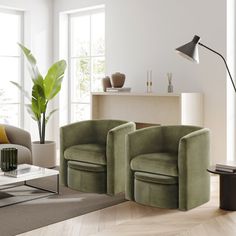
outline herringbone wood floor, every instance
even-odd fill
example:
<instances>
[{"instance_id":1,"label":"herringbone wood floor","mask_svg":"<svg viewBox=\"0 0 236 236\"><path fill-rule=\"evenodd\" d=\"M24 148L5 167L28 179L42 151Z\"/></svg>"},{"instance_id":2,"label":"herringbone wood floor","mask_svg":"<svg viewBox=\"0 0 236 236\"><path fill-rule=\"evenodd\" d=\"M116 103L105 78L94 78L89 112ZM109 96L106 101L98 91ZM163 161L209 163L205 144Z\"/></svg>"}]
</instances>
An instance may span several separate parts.
<instances>
[{"instance_id":1,"label":"herringbone wood floor","mask_svg":"<svg viewBox=\"0 0 236 236\"><path fill-rule=\"evenodd\" d=\"M95 236L124 236L129 235L142 236L146 235L151 236L168 236L172 235L179 236L205 236L209 235L220 236L230 236L236 235L236 212L224 211L219 209L218 182L218 176L211 176L211 200L207 203L195 209L185 212L173 210L154 208L140 205L133 202L127 202L114 206L84 215L51 225L29 232L19 235L22 236L74 236L86 236L90 235Z\"/></svg>"}]
</instances>

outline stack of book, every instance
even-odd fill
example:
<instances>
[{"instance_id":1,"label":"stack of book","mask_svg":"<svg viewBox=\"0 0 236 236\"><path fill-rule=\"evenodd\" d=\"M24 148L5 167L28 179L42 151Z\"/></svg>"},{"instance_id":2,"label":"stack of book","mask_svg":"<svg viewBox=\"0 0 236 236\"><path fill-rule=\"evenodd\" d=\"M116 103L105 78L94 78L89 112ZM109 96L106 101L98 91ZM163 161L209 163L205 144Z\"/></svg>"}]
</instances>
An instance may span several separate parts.
<instances>
[{"instance_id":1,"label":"stack of book","mask_svg":"<svg viewBox=\"0 0 236 236\"><path fill-rule=\"evenodd\" d=\"M131 88L130 87L126 87L118 88L110 87L112 88L106 88L106 92L130 92L131 90Z\"/></svg>"},{"instance_id":2,"label":"stack of book","mask_svg":"<svg viewBox=\"0 0 236 236\"><path fill-rule=\"evenodd\" d=\"M216 164L216 170L219 171L227 172L232 173L236 173L236 163L231 163L233 164Z\"/></svg>"}]
</instances>

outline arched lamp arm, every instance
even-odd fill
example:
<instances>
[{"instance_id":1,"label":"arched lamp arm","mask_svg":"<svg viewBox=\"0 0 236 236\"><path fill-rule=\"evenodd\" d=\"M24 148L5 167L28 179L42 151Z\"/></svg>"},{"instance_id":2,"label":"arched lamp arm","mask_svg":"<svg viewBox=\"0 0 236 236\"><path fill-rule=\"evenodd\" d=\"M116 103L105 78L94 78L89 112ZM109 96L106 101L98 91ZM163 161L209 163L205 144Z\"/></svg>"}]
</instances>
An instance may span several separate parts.
<instances>
[{"instance_id":1,"label":"arched lamp arm","mask_svg":"<svg viewBox=\"0 0 236 236\"><path fill-rule=\"evenodd\" d=\"M198 44L209 50L218 55L222 58L224 62L228 73L232 84L234 88L235 92L236 92L236 87L233 80L229 69L227 63L225 59L221 54L205 45L199 42Z\"/></svg>"}]
</instances>

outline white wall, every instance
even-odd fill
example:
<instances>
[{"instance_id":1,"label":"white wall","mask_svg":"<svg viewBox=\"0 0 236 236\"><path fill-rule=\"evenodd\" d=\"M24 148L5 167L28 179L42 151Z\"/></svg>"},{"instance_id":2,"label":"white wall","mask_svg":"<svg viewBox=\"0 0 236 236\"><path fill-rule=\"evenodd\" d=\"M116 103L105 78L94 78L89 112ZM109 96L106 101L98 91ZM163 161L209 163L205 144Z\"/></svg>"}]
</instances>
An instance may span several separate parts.
<instances>
[{"instance_id":1,"label":"white wall","mask_svg":"<svg viewBox=\"0 0 236 236\"><path fill-rule=\"evenodd\" d=\"M146 69L153 69L153 88L154 92L167 92L167 85L166 72L173 72L173 78L174 90L177 92L203 92L205 96L205 126L211 129L212 148L211 153L215 162L226 158L226 74L224 65L219 57L202 48L199 50L200 58L199 66L179 57L174 51L175 48L191 40L195 33L201 37L203 43L226 55L226 2L222 0L218 1L210 0L206 1L202 0L198 1L190 0L122 0L109 0L106 4L106 34L107 42L106 47L107 53L106 57L107 69L107 73L110 74L115 71L124 72L127 76L127 86L131 86L133 90L145 91Z\"/></svg>"},{"instance_id":2,"label":"white wall","mask_svg":"<svg viewBox=\"0 0 236 236\"><path fill-rule=\"evenodd\" d=\"M29 0L0 0L0 7L5 8L10 8L18 10L21 10L25 12L24 16L25 20L24 37L24 44L29 48L30 48L37 60L40 72L45 75L49 66L52 62L52 55L53 51L52 44L53 46L52 35L53 34L52 27L52 17L53 13L51 0L39 0L35 1ZM25 125L25 129L29 130L32 136L32 140L39 140L38 135L37 126L34 121L31 120L30 116L26 113ZM25 84L28 90L31 91L31 80L26 67L25 76ZM47 139L51 139L53 135L52 134L52 125L49 124L47 128Z\"/></svg>"},{"instance_id":3,"label":"white wall","mask_svg":"<svg viewBox=\"0 0 236 236\"><path fill-rule=\"evenodd\" d=\"M227 84L227 90L230 92L227 92L227 158L230 160L236 160L236 147L235 143L236 139L236 126L235 122L236 112L236 101L235 96L236 96L235 92L231 92L232 90L232 85L230 79L228 79ZM236 35L235 25L236 19L236 5L235 0L228 0L227 3L227 62L233 79L235 79L236 63L236 45L235 47Z\"/></svg>"},{"instance_id":4,"label":"white wall","mask_svg":"<svg viewBox=\"0 0 236 236\"><path fill-rule=\"evenodd\" d=\"M96 0L87 1L65 0L54 0L54 5L55 9L54 14L54 59L58 59L59 55L58 53L59 45L58 37L59 33L58 29L59 13L88 6L105 3L106 5L106 69L108 75L117 71L125 73L127 77L126 86L131 86L133 91L145 91L146 69L152 69L153 73L153 92L167 92L167 83L166 72L172 72L173 76L174 92L202 92L205 96L205 126L210 128L211 134L212 150L211 150L213 162L217 162L226 158L226 72L223 64L220 58L208 51L202 48L199 51L201 63L197 65L183 59L173 52L175 48L191 40L194 34L201 36L202 42L226 55L226 1L222 0L217 1L211 0L206 1L202 0L197 1L191 0L106 0L102 1Z\"/></svg>"},{"instance_id":5,"label":"white wall","mask_svg":"<svg viewBox=\"0 0 236 236\"><path fill-rule=\"evenodd\" d=\"M145 91L146 69L153 69L153 92L166 92L167 86L166 72L173 72L174 92L203 92L205 96L205 126L211 128L212 148L212 157L215 163L226 158L226 73L222 61L215 55L204 49L200 48L200 65L194 65L175 54L174 49L193 38L194 33L202 37L202 42L226 55L227 44L226 29L226 1L222 0L217 1L211 0L206 1L202 0L197 1L191 0L87 0L39 0L35 1L29 0L0 0L0 6L8 7L25 11L25 44L31 48L38 61L39 67L44 75L53 58L56 61L59 57L59 13L66 12L95 5L106 4L106 69L108 75L117 71L123 72L127 75L126 86L131 86L133 91ZM52 121L54 126L49 124L47 138L58 139L58 119L56 115ZM31 122L25 127L32 132L32 139L37 139L37 127ZM59 103L55 101L54 105L58 107ZM26 77L26 82L29 83L29 77ZM28 116L27 121L31 119Z\"/></svg>"}]
</instances>

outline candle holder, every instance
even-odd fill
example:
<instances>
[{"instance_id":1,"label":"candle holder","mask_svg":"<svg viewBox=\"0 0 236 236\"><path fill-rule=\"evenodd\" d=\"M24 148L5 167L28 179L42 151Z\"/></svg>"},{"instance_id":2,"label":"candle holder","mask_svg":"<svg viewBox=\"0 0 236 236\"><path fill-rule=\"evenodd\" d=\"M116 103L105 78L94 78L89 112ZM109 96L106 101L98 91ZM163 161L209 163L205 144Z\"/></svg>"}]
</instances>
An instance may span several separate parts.
<instances>
[{"instance_id":1,"label":"candle holder","mask_svg":"<svg viewBox=\"0 0 236 236\"><path fill-rule=\"evenodd\" d=\"M146 84L147 88L147 93L152 93L152 84L153 86L152 81L152 70L147 70L147 80Z\"/></svg>"}]
</instances>

